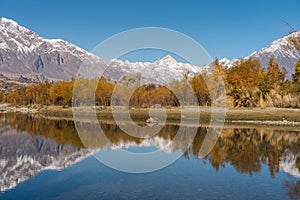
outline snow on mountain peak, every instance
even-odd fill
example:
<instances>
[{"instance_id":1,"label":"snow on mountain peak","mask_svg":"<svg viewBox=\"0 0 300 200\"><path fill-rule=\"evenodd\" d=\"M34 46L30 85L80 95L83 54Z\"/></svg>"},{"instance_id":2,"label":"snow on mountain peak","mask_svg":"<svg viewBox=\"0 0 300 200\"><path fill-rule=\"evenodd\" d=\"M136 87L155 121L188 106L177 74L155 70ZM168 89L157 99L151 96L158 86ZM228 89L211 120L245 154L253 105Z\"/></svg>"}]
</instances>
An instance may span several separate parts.
<instances>
[{"instance_id":1,"label":"snow on mountain peak","mask_svg":"<svg viewBox=\"0 0 300 200\"><path fill-rule=\"evenodd\" d=\"M120 60L114 59L107 63L109 65L108 69L104 75L108 77L112 80L121 80L123 76L128 76L134 74L140 74L143 83L150 83L161 84L166 85L175 80L182 80L185 73L190 77L202 71L203 68L191 65L192 64L177 62L172 56L168 55L154 62L126 62Z\"/></svg>"},{"instance_id":2,"label":"snow on mountain peak","mask_svg":"<svg viewBox=\"0 0 300 200\"><path fill-rule=\"evenodd\" d=\"M4 32L15 33L15 34L17 33L21 33L34 34L34 32L18 24L18 23L11 19L6 19L8 18L1 17L0 20L0 32ZM36 33L35 35L37 35Z\"/></svg>"},{"instance_id":3,"label":"snow on mountain peak","mask_svg":"<svg viewBox=\"0 0 300 200\"><path fill-rule=\"evenodd\" d=\"M92 60L102 61L101 59L90 53L66 41L59 39L45 39L34 32L20 25L13 20L1 17L0 20L0 65L1 73L24 74L42 74L48 79L58 80L63 79L69 79L73 77L83 61L87 59ZM184 74L191 76L202 71L205 67L199 67L186 63L179 62L170 55L167 55L162 58L154 62L132 62L117 60L112 60L106 63L112 68L109 71L109 79L119 80L120 76L125 73L128 75L134 73L140 73L144 78L166 84L174 80L181 80ZM294 65L300 57L300 30L290 34L273 42L267 46L245 58L260 59L262 67L267 67L270 57L273 55L281 68L285 67L287 71L287 78L290 79L294 71ZM230 67L240 60L236 59L230 60L225 58L220 60L220 63L225 66Z\"/></svg>"},{"instance_id":4,"label":"snow on mountain peak","mask_svg":"<svg viewBox=\"0 0 300 200\"><path fill-rule=\"evenodd\" d=\"M25 74L42 73L46 78L56 80L72 78L82 62L87 59L90 60L103 60L66 41L59 39L46 39L39 36L35 33L27 29L20 26L15 22L11 20L1 18L0 41L0 57L2 56L4 61L0 65L3 69L1 72L9 71L17 74L21 72ZM186 63L178 63L172 56L168 55L154 62L133 62L117 60L115 59L103 64L109 65L110 69L107 76L110 80L119 80L121 76L140 73L145 80L145 82L154 82L160 84L167 84L174 80L178 80L182 79L184 74L192 75L199 72L202 69ZM5 63L10 63L6 67Z\"/></svg>"},{"instance_id":5,"label":"snow on mountain peak","mask_svg":"<svg viewBox=\"0 0 300 200\"><path fill-rule=\"evenodd\" d=\"M11 19L7 19L7 18L2 17L0 18L0 22L1 26L3 24L10 24L16 27L19 26L18 23Z\"/></svg>"},{"instance_id":6,"label":"snow on mountain peak","mask_svg":"<svg viewBox=\"0 0 300 200\"><path fill-rule=\"evenodd\" d=\"M282 38L278 39L274 41L270 44L260 50L253 53L249 56L245 58L251 58L260 60L262 68L263 66L265 69L268 65L271 56L274 56L276 60L281 68L282 70L283 66L287 71L287 79L291 79L294 72L294 66L296 62L300 59L300 31L296 31Z\"/></svg>"},{"instance_id":7,"label":"snow on mountain peak","mask_svg":"<svg viewBox=\"0 0 300 200\"><path fill-rule=\"evenodd\" d=\"M225 57L219 60L219 64L221 64L223 66L230 68L234 66L239 60L240 59L235 59L229 60L229 59Z\"/></svg>"},{"instance_id":8,"label":"snow on mountain peak","mask_svg":"<svg viewBox=\"0 0 300 200\"><path fill-rule=\"evenodd\" d=\"M281 68L282 70L283 66L287 71L287 75L286 78L291 79L294 72L294 66L296 62L300 59L300 31L296 31L288 35L278 39L274 41L268 45L257 51L256 51L242 59L248 59L250 58L259 60L263 68L267 68L271 55L272 57L273 55ZM228 67L231 67L241 59L235 59L231 60L231 61L225 58L220 60L220 63Z\"/></svg>"},{"instance_id":9,"label":"snow on mountain peak","mask_svg":"<svg viewBox=\"0 0 300 200\"><path fill-rule=\"evenodd\" d=\"M223 65L228 66L230 65L231 61L225 57L224 58L219 60L219 63Z\"/></svg>"},{"instance_id":10,"label":"snow on mountain peak","mask_svg":"<svg viewBox=\"0 0 300 200\"><path fill-rule=\"evenodd\" d=\"M32 31L22 26L21 26L16 22L10 19L5 18L1 17L3 18L0 18L0 48L13 50L19 52L18 54L23 53L27 54L31 52L35 48L42 43L42 38Z\"/></svg>"},{"instance_id":11,"label":"snow on mountain peak","mask_svg":"<svg viewBox=\"0 0 300 200\"><path fill-rule=\"evenodd\" d=\"M177 61L170 55L166 55L166 56L159 60L158 61L158 62L163 63L177 63Z\"/></svg>"},{"instance_id":12,"label":"snow on mountain peak","mask_svg":"<svg viewBox=\"0 0 300 200\"><path fill-rule=\"evenodd\" d=\"M299 40L294 42L299 42L300 38L300 31L297 31L278 39L274 41L270 44L258 51L253 52L249 57L254 56L257 54L272 53L280 52L285 55L287 56L294 57L295 52L296 50L299 55L299 49L297 49L293 43L293 39Z\"/></svg>"},{"instance_id":13,"label":"snow on mountain peak","mask_svg":"<svg viewBox=\"0 0 300 200\"><path fill-rule=\"evenodd\" d=\"M0 65L1 73L8 77L16 77L21 75L31 79L37 75L43 75L46 79L55 80L67 80L76 76L76 73L82 62L88 60L92 62L96 62L104 66L105 65L100 58L76 46L69 42L59 39L46 39L40 36L36 33L20 25L16 22L12 20L4 18L0 18Z\"/></svg>"}]
</instances>

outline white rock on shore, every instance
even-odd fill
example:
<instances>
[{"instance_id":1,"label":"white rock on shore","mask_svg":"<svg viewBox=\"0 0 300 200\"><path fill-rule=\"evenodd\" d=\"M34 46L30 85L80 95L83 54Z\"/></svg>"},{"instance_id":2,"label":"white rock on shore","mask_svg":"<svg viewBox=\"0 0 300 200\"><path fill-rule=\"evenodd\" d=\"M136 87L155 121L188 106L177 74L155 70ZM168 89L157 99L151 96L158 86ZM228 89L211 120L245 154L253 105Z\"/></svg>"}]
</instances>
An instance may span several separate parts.
<instances>
[{"instance_id":1,"label":"white rock on shore","mask_svg":"<svg viewBox=\"0 0 300 200\"><path fill-rule=\"evenodd\" d=\"M38 111L38 109L36 108L22 106L22 107L11 106L10 104L0 104L0 113L13 113L11 112L16 113L16 112L23 113L37 113Z\"/></svg>"}]
</instances>

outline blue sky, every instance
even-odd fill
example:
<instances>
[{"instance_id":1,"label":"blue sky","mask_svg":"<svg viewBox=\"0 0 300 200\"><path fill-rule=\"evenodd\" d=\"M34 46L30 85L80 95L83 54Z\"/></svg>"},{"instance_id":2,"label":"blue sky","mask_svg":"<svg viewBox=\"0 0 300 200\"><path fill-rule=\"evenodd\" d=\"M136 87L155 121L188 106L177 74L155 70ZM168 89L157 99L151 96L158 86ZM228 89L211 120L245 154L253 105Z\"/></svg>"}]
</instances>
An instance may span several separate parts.
<instances>
[{"instance_id":1,"label":"blue sky","mask_svg":"<svg viewBox=\"0 0 300 200\"><path fill-rule=\"evenodd\" d=\"M272 1L255 0L247 1L207 1L180 1L154 0L144 1L140 0L122 1L97 1L53 0L37 1L31 0L25 1L5 0L1 0L0 5L0 16L12 19L36 32L40 35L47 38L61 38L69 41L89 51L91 51L98 43L119 32L134 28L149 26L169 28L183 33L191 37L201 44L209 53L213 57L220 57L237 58L246 56L266 45L272 41L287 34L290 30L282 23L283 19L293 25L296 29L300 29L300 0Z\"/></svg>"}]
</instances>

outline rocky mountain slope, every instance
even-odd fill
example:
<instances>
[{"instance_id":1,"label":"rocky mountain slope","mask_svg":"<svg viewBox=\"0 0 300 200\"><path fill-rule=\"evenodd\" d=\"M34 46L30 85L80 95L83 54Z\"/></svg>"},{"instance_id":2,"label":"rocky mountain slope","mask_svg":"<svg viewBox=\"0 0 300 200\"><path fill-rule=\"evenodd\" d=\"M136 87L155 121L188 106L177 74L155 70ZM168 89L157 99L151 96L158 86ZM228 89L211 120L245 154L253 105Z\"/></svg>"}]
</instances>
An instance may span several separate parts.
<instances>
[{"instance_id":1,"label":"rocky mountain slope","mask_svg":"<svg viewBox=\"0 0 300 200\"><path fill-rule=\"evenodd\" d=\"M77 71L81 65L83 61L96 61L108 69L104 75L112 80L119 80L122 76L126 76L131 74L140 73L143 79L147 82L157 82L163 84L169 83L170 81L182 79L184 74L192 75L201 71L201 68L188 64L178 62L170 56L166 56L160 60L153 62L141 62L131 63L127 61L116 60L112 60L105 63L98 57L66 41L58 39L45 39L34 32L18 24L12 20L4 18L0 18L0 73L10 77L13 76L23 79L39 80L42 81L46 79L55 80L70 79L75 76Z\"/></svg>"},{"instance_id":2,"label":"rocky mountain slope","mask_svg":"<svg viewBox=\"0 0 300 200\"><path fill-rule=\"evenodd\" d=\"M262 67L267 68L270 58L273 55L281 68L286 68L287 72L287 79L291 79L294 72L294 66L296 62L300 59L300 31L296 31L282 38L278 39L274 41L270 44L263 48L259 50L254 52L250 55L244 58L247 59L251 57L251 58L260 60ZM239 62L237 61L241 59L237 59L229 60L225 58L224 58L219 61L224 65L230 67L234 65L234 63Z\"/></svg>"},{"instance_id":3,"label":"rocky mountain slope","mask_svg":"<svg viewBox=\"0 0 300 200\"><path fill-rule=\"evenodd\" d=\"M78 47L66 41L58 39L45 39L34 32L22 26L11 20L4 18L0 18L0 72L6 76L11 77L19 77L28 78L34 80L39 80L41 81L45 79L55 80L70 79L75 76L77 71L84 59L101 61L101 59Z\"/></svg>"},{"instance_id":4,"label":"rocky mountain slope","mask_svg":"<svg viewBox=\"0 0 300 200\"><path fill-rule=\"evenodd\" d=\"M137 74L146 82L152 82L162 84L167 84L174 80L181 80L185 74L192 76L208 68L194 66L190 64L178 62L170 56L166 56L159 60L152 62L133 62L123 61L116 59L105 62L98 57L66 41L58 39L46 39L40 36L36 33L18 24L12 20L4 18L0 18L0 73L9 78L13 77L23 82L52 80L68 80L76 76L77 71L84 61L100 63L103 67L107 68L104 75L107 78L113 81L118 81L124 76L128 76ZM259 59L263 67L267 67L271 55L274 55L281 68L285 67L287 71L287 78L291 79L294 69L294 65L300 57L300 31L290 34L273 42L269 45L244 58L251 58ZM220 60L221 64L231 67L240 59L229 60L225 58Z\"/></svg>"}]
</instances>

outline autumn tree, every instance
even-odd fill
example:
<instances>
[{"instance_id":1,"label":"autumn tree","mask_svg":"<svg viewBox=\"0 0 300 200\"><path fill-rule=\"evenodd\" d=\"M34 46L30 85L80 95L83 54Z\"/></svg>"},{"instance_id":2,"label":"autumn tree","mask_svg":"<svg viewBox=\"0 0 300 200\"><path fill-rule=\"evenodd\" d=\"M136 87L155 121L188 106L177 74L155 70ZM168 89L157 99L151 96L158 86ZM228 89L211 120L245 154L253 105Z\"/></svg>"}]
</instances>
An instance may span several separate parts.
<instances>
[{"instance_id":1,"label":"autumn tree","mask_svg":"<svg viewBox=\"0 0 300 200\"><path fill-rule=\"evenodd\" d=\"M270 83L273 89L274 89L279 85L281 78L282 80L282 75L280 71L280 68L277 62L276 61L274 56L272 55L270 58L267 69L267 78L269 79L269 83Z\"/></svg>"},{"instance_id":2,"label":"autumn tree","mask_svg":"<svg viewBox=\"0 0 300 200\"><path fill-rule=\"evenodd\" d=\"M144 85L136 89L132 95L130 99L130 106L132 106L142 108L148 108L154 105L159 104L162 106L178 106L179 104L178 100L174 94L170 89L165 86L159 86L152 84L148 84L150 85Z\"/></svg>"},{"instance_id":3,"label":"autumn tree","mask_svg":"<svg viewBox=\"0 0 300 200\"><path fill-rule=\"evenodd\" d=\"M293 77L295 82L299 83L300 81L300 58L297 63L296 63L294 67L295 69L294 77Z\"/></svg>"},{"instance_id":4,"label":"autumn tree","mask_svg":"<svg viewBox=\"0 0 300 200\"><path fill-rule=\"evenodd\" d=\"M271 85L272 85L270 80L267 74L263 69L261 72L259 72L257 79L257 86L259 90L259 101L260 107L263 107L263 102L267 97L271 89Z\"/></svg>"},{"instance_id":5,"label":"autumn tree","mask_svg":"<svg viewBox=\"0 0 300 200\"><path fill-rule=\"evenodd\" d=\"M199 103L199 105L210 105L211 101L209 91L205 81L202 75L200 74L199 74L190 79L190 83L193 88L194 91Z\"/></svg>"},{"instance_id":6,"label":"autumn tree","mask_svg":"<svg viewBox=\"0 0 300 200\"><path fill-rule=\"evenodd\" d=\"M280 79L281 83L284 83L287 73L287 71L285 67L282 67L281 75Z\"/></svg>"},{"instance_id":7,"label":"autumn tree","mask_svg":"<svg viewBox=\"0 0 300 200\"><path fill-rule=\"evenodd\" d=\"M224 71L223 66L218 62L220 61L216 58L213 63L212 66L213 66L213 70L211 74L208 77L207 75L208 79L207 81L210 94L210 95L214 102L218 101L219 102L225 99L226 91L226 84L227 76L225 72Z\"/></svg>"},{"instance_id":8,"label":"autumn tree","mask_svg":"<svg viewBox=\"0 0 300 200\"><path fill-rule=\"evenodd\" d=\"M250 58L250 59L241 60L241 61L227 71L228 93L229 95L233 97L234 101L234 106L244 106L242 107L256 106L254 95L257 88L257 85L259 74L261 71L260 63L258 60L254 60Z\"/></svg>"},{"instance_id":9,"label":"autumn tree","mask_svg":"<svg viewBox=\"0 0 300 200\"><path fill-rule=\"evenodd\" d=\"M175 94L178 100L179 103L180 101L181 106L188 105L199 105L199 103L195 94L195 92L192 86L192 83L191 85L187 76L180 81L176 80L170 83L168 87L169 87L171 91Z\"/></svg>"},{"instance_id":10,"label":"autumn tree","mask_svg":"<svg viewBox=\"0 0 300 200\"><path fill-rule=\"evenodd\" d=\"M98 82L98 83L95 96L95 100L96 104L106 106L110 106L111 104L111 98L114 87L114 84L107 81L106 80L104 77L101 77Z\"/></svg>"},{"instance_id":11,"label":"autumn tree","mask_svg":"<svg viewBox=\"0 0 300 200\"><path fill-rule=\"evenodd\" d=\"M70 106L72 103L72 96L73 88L75 80L74 79L71 81L61 81L56 83L52 85L49 92L52 102L57 105L61 105L65 107L68 106Z\"/></svg>"}]
</instances>

